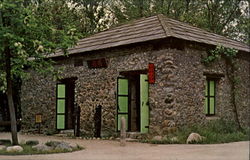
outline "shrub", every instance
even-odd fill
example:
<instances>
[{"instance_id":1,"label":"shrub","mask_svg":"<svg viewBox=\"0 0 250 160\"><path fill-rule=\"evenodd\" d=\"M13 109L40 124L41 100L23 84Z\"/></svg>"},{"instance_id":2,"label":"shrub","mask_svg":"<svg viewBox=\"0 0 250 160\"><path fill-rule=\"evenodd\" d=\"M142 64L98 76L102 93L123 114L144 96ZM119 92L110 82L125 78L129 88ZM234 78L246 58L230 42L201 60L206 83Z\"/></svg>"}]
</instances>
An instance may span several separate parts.
<instances>
[{"instance_id":1,"label":"shrub","mask_svg":"<svg viewBox=\"0 0 250 160\"><path fill-rule=\"evenodd\" d=\"M29 145L33 146L39 144L39 141L37 140L30 140L26 141L26 144Z\"/></svg>"},{"instance_id":2,"label":"shrub","mask_svg":"<svg viewBox=\"0 0 250 160\"><path fill-rule=\"evenodd\" d=\"M222 120L214 120L202 125L187 126L185 127L179 128L176 132L166 136L160 141L147 140L143 140L143 142L147 142L155 144L171 144L176 143L174 144L182 143L182 144L186 143L186 141L190 133L195 132L199 134L204 137L206 137L201 141L197 143L205 144L224 143L239 141L244 141L249 140L249 136L250 130L249 128L243 130L239 130L237 125L235 122ZM172 137L176 137L178 141L173 141Z\"/></svg>"}]
</instances>

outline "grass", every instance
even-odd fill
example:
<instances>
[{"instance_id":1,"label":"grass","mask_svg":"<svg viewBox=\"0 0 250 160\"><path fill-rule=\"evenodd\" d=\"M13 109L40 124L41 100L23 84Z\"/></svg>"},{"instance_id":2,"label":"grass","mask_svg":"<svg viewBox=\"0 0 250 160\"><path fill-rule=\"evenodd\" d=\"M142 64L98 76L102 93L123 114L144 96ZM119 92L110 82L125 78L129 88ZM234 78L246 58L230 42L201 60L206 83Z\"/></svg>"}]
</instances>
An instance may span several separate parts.
<instances>
[{"instance_id":1,"label":"grass","mask_svg":"<svg viewBox=\"0 0 250 160\"><path fill-rule=\"evenodd\" d=\"M72 151L64 150L56 149L49 151L39 151L32 149L32 145L22 144L19 145L23 147L23 151L21 152L8 152L5 150L0 150L0 155L27 155L42 154L46 154L59 153L63 153L76 151L84 149L83 147L79 146L78 145L76 149L75 147ZM10 143L6 143L3 145L10 146L12 145Z\"/></svg>"},{"instance_id":2,"label":"grass","mask_svg":"<svg viewBox=\"0 0 250 160\"><path fill-rule=\"evenodd\" d=\"M245 141L249 140L250 131L249 128L241 130L239 130L237 126L234 122L221 120L213 120L215 121L211 121L204 125L200 125L188 127L184 127L179 129L176 132L166 136L160 141L152 140L143 140L143 142L146 142L156 144L185 144L188 137L190 133L194 132L199 134L204 137L206 137L201 141L197 143L202 144L212 144L225 143L241 141ZM174 139L171 138L176 137L177 139L172 140Z\"/></svg>"}]
</instances>

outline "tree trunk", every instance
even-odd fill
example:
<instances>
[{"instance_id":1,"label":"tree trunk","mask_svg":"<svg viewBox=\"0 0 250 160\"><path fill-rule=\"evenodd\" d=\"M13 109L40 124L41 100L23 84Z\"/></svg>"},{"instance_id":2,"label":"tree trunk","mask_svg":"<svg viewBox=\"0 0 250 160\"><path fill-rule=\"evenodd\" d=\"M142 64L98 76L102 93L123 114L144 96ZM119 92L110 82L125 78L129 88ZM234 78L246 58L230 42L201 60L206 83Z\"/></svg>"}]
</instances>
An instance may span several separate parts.
<instances>
[{"instance_id":1,"label":"tree trunk","mask_svg":"<svg viewBox=\"0 0 250 160\"><path fill-rule=\"evenodd\" d=\"M11 127L12 141L12 145L16 145L18 144L17 129L16 117L14 105L13 99L12 86L11 69L11 60L10 62L11 57L9 48L7 48L5 49L6 61L6 73L7 89L7 96L9 109L10 115Z\"/></svg>"}]
</instances>

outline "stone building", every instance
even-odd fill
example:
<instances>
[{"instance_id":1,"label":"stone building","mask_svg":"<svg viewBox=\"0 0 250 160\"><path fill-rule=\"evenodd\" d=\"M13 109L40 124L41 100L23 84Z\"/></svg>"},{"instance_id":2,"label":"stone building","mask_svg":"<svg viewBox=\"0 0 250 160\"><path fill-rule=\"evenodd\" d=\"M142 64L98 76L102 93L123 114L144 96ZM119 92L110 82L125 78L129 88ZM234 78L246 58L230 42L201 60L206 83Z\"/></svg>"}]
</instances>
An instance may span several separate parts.
<instances>
[{"instance_id":1,"label":"stone building","mask_svg":"<svg viewBox=\"0 0 250 160\"><path fill-rule=\"evenodd\" d=\"M134 132L154 134L166 134L170 131L185 125L202 124L209 120L222 118L229 120L236 120L236 115L243 126L249 125L250 91L250 51L249 46L216 34L208 32L181 22L159 15L141 19L101 32L80 40L74 48L69 49L69 56L65 57L60 51L50 56L56 63L55 67L61 70L60 79L56 80L49 76L45 77L31 71L31 78L23 82L21 98L22 110L22 131L32 132L37 130L37 125L34 120L37 113L42 115L41 131L45 132L65 130L76 128L80 130L82 135L91 136L103 136L112 135L118 132L120 127L119 121L122 116L126 118L128 132ZM237 77L238 83L232 83L228 73L231 67L223 58L208 65L204 65L203 59L208 56L210 50L214 49L218 44L228 48L234 48L238 50L236 61L237 67L234 75Z\"/></svg>"}]
</instances>

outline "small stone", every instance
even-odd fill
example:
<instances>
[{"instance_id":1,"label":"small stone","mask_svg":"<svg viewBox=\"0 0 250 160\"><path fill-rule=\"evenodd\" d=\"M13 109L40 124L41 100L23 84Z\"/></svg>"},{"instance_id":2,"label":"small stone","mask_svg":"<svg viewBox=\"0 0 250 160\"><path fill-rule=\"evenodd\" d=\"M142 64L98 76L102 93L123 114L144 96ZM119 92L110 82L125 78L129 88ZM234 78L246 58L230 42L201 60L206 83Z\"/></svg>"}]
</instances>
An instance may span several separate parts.
<instances>
[{"instance_id":1,"label":"small stone","mask_svg":"<svg viewBox=\"0 0 250 160\"><path fill-rule=\"evenodd\" d=\"M45 143L47 144L46 145L54 148L62 142L56 141L49 141Z\"/></svg>"},{"instance_id":2,"label":"small stone","mask_svg":"<svg viewBox=\"0 0 250 160\"><path fill-rule=\"evenodd\" d=\"M167 108L167 109L164 110L165 115L169 116L174 112L172 110Z\"/></svg>"},{"instance_id":3,"label":"small stone","mask_svg":"<svg viewBox=\"0 0 250 160\"><path fill-rule=\"evenodd\" d=\"M187 144L192 143L196 143L202 141L203 138L197 133L191 133L188 137L186 142Z\"/></svg>"},{"instance_id":4,"label":"small stone","mask_svg":"<svg viewBox=\"0 0 250 160\"><path fill-rule=\"evenodd\" d=\"M44 144L39 144L31 147L33 148L31 149L34 149L38 151L48 151L53 150L53 147L48 146Z\"/></svg>"},{"instance_id":5,"label":"small stone","mask_svg":"<svg viewBox=\"0 0 250 160\"><path fill-rule=\"evenodd\" d=\"M54 148L57 150L61 150L72 151L72 149L70 145L68 144L70 143L61 142L63 143L61 143Z\"/></svg>"},{"instance_id":6,"label":"small stone","mask_svg":"<svg viewBox=\"0 0 250 160\"><path fill-rule=\"evenodd\" d=\"M22 152L23 150L24 149L20 146L16 145L17 146L13 146L7 147L6 151L9 152Z\"/></svg>"},{"instance_id":7,"label":"small stone","mask_svg":"<svg viewBox=\"0 0 250 160\"><path fill-rule=\"evenodd\" d=\"M0 145L0 151L7 149L6 148L6 146L4 145Z\"/></svg>"},{"instance_id":8,"label":"small stone","mask_svg":"<svg viewBox=\"0 0 250 160\"><path fill-rule=\"evenodd\" d=\"M168 127L168 125L170 121L168 120L164 120L162 124L163 128Z\"/></svg>"},{"instance_id":9,"label":"small stone","mask_svg":"<svg viewBox=\"0 0 250 160\"><path fill-rule=\"evenodd\" d=\"M161 141L162 140L162 136L156 136L151 139L154 141Z\"/></svg>"}]
</instances>

